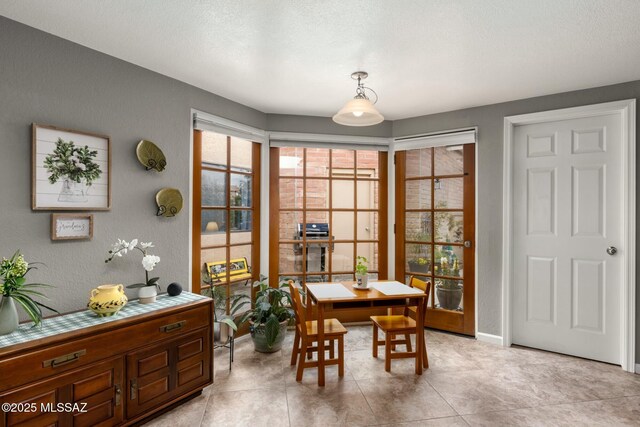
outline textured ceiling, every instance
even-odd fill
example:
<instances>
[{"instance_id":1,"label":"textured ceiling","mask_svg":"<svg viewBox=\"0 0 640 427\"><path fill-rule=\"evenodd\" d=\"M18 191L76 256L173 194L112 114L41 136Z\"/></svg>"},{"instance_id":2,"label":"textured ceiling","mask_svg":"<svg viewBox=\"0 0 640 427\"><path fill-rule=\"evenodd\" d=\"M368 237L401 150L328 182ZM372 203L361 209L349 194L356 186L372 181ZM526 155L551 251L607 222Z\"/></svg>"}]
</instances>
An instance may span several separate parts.
<instances>
[{"instance_id":1,"label":"textured ceiling","mask_svg":"<svg viewBox=\"0 0 640 427\"><path fill-rule=\"evenodd\" d=\"M349 75L360 68L370 73L367 82L379 94L378 108L388 120L640 79L640 1L632 0L327 0L55 0L1 0L1 15L188 83L265 112L331 116L354 94L355 86Z\"/></svg>"}]
</instances>

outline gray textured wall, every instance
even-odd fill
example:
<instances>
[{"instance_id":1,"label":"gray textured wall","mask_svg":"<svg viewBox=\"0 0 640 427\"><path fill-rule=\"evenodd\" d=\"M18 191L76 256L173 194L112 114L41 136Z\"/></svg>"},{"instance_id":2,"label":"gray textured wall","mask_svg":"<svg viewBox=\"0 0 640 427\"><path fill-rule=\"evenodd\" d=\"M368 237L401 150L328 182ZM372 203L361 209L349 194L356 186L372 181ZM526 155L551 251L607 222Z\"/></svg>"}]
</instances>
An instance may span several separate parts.
<instances>
[{"instance_id":1,"label":"gray textured wall","mask_svg":"<svg viewBox=\"0 0 640 427\"><path fill-rule=\"evenodd\" d=\"M189 199L189 179L190 109L194 108L261 128L266 127L266 116L262 113L180 82L4 18L0 17L0 183L0 256L9 256L18 248L32 261L44 262L47 266L30 273L30 279L53 284L58 289L48 292L52 299L51 305L62 311L76 310L85 307L91 288L104 283L134 283L144 278L139 254L120 259L116 263L105 265L104 260L110 244L118 238L131 239L135 237L157 244L153 253L162 258L156 269L164 285L176 280L187 286L189 221L188 205L180 216L170 219L156 217L154 195L161 187L170 186L181 189L187 205ZM112 164L112 210L105 212L94 212L94 238L90 241L51 242L50 237L50 212L32 212L31 207L31 141L30 126L32 122L54 125L104 134L111 136ZM163 149L168 160L168 168L160 174L145 171L135 158L135 144L142 138L153 140Z\"/></svg>"},{"instance_id":2,"label":"gray textured wall","mask_svg":"<svg viewBox=\"0 0 640 427\"><path fill-rule=\"evenodd\" d=\"M502 185L503 131L504 117L508 116L640 97L640 80L627 83L522 100L395 121L393 123L393 136L400 136L473 126L478 126L478 195L479 199L477 240L478 258L478 327L479 331L491 334L501 335L501 289L502 225ZM636 331L637 354L636 360L640 362L640 322L637 322ZM637 292L637 304L640 308L640 292Z\"/></svg>"}]
</instances>

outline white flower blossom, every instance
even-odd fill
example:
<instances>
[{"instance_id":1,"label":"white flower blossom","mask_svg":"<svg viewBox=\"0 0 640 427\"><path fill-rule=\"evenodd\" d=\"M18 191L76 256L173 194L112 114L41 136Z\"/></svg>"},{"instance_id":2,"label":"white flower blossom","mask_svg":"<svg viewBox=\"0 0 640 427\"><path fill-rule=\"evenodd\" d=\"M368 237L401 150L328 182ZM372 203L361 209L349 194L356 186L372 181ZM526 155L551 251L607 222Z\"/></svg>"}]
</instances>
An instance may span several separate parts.
<instances>
[{"instance_id":1,"label":"white flower blossom","mask_svg":"<svg viewBox=\"0 0 640 427\"><path fill-rule=\"evenodd\" d=\"M142 264L145 270L148 271L152 271L156 264L160 262L160 258L158 256L152 255L145 255L142 260Z\"/></svg>"},{"instance_id":2,"label":"white flower blossom","mask_svg":"<svg viewBox=\"0 0 640 427\"><path fill-rule=\"evenodd\" d=\"M139 244L140 248L144 250L155 246L154 245L152 242L144 243L146 242L140 242Z\"/></svg>"},{"instance_id":3,"label":"white flower blossom","mask_svg":"<svg viewBox=\"0 0 640 427\"><path fill-rule=\"evenodd\" d=\"M134 239L129 243L128 247L128 251L129 250L133 251L138 243L138 239Z\"/></svg>"}]
</instances>

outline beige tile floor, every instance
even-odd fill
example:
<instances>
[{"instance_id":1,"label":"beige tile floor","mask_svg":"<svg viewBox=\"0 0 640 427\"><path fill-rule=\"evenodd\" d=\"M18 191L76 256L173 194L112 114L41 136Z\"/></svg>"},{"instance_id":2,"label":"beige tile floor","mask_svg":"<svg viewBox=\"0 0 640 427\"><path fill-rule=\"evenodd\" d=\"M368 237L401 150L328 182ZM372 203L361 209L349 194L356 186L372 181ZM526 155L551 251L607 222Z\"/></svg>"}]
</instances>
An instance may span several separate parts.
<instances>
[{"instance_id":1,"label":"beige tile floor","mask_svg":"<svg viewBox=\"0 0 640 427\"><path fill-rule=\"evenodd\" d=\"M317 371L306 369L302 383L295 382L295 368L289 365L293 334L289 333L282 351L271 354L261 354L253 351L251 339L242 338L237 341L233 370L228 372L228 353L224 350L216 353L215 382L198 397L147 424L151 426L252 426L427 426L503 426L520 425L603 426L640 425L640 375L625 373L619 367L526 348L505 348L454 335L431 331L426 331L430 368L421 376L414 375L412 360L393 360L391 373L385 373L383 355L375 360L371 355L371 328L367 326L349 326L345 344L345 377L339 380L336 367L327 367L327 387L319 388L316 383Z\"/></svg>"}]
</instances>

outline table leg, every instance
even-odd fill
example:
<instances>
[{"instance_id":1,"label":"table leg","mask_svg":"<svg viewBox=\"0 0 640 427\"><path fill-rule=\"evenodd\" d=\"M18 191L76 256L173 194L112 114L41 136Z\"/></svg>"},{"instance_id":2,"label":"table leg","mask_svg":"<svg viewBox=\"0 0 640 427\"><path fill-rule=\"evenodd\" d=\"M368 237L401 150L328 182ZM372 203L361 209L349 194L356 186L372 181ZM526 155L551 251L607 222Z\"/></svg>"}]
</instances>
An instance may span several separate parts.
<instances>
[{"instance_id":1,"label":"table leg","mask_svg":"<svg viewBox=\"0 0 640 427\"><path fill-rule=\"evenodd\" d=\"M426 304L426 298L420 298L419 300L417 316L416 317L416 359L415 374L421 375L423 371L423 363L422 359L423 357L424 335L424 304Z\"/></svg>"},{"instance_id":2,"label":"table leg","mask_svg":"<svg viewBox=\"0 0 640 427\"><path fill-rule=\"evenodd\" d=\"M321 303L317 303L317 312L318 344L318 386L325 386L325 370L324 331L324 305Z\"/></svg>"},{"instance_id":3,"label":"table leg","mask_svg":"<svg viewBox=\"0 0 640 427\"><path fill-rule=\"evenodd\" d=\"M305 288L306 294L306 319L311 320L313 319L312 305L312 299L309 292L307 288Z\"/></svg>"}]
</instances>

